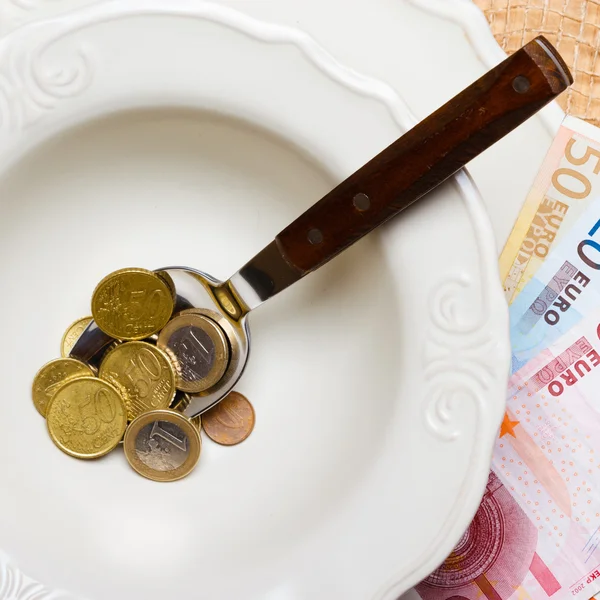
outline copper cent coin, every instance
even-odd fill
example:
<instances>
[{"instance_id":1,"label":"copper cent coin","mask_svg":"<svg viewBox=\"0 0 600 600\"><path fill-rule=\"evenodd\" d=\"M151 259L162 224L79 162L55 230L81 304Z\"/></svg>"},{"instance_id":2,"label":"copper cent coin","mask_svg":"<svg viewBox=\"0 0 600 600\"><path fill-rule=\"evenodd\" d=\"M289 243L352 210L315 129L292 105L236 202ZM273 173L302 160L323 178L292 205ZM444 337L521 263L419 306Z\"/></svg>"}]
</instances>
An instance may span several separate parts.
<instances>
[{"instance_id":1,"label":"copper cent coin","mask_svg":"<svg viewBox=\"0 0 600 600\"><path fill-rule=\"evenodd\" d=\"M214 441L223 445L234 445L243 441L252 433L255 423L255 411L247 398L238 392L231 392L213 408L203 414L202 426L206 434Z\"/></svg>"}]
</instances>

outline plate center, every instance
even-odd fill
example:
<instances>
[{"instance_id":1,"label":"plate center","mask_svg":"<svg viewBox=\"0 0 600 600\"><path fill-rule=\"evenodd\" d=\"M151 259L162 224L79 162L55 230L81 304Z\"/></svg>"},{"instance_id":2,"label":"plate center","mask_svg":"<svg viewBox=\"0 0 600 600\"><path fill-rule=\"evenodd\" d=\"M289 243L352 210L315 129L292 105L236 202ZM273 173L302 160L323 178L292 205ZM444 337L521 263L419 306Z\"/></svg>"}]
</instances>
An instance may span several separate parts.
<instances>
[{"instance_id":1,"label":"plate center","mask_svg":"<svg viewBox=\"0 0 600 600\"><path fill-rule=\"evenodd\" d=\"M0 440L3 473L12 494L0 496L0 541L26 572L47 583L75 591L104 590L111 597L110 580L131 581L131 597L161 598L160 586L169 580L171 596L182 595L177 578L202 563L203 578L215 576L226 560L236 565L236 576L262 565L314 533L362 485L378 456L397 397L398 300L389 281L393 276L376 234L367 238L317 272L257 309L250 318L253 346L247 371L237 388L248 397L256 409L256 429L239 447L221 448L204 436L199 467L188 479L168 486L143 480L129 468L119 448L103 460L87 463L68 458L53 446L29 396L32 377L41 364L58 355L60 336L71 321L87 314L94 285L109 271L128 266L152 268L178 264L199 268L223 280L274 238L279 231L341 179L288 141L233 118L194 110L164 109L120 113L72 129L34 149L0 179L0 247L6 284L0 319L5 341L0 347L0 375L6 386L0 405L0 420L8 427ZM87 557L82 565L80 538L84 534Z\"/></svg>"}]
</instances>

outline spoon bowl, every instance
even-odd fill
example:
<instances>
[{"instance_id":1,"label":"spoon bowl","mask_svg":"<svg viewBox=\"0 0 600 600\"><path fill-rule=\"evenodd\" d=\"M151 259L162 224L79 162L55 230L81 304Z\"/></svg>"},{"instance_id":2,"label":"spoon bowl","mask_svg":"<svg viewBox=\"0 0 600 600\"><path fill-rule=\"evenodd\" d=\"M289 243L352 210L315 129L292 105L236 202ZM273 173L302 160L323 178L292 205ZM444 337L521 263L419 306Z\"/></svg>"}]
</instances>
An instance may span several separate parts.
<instances>
[{"instance_id":1,"label":"spoon bowl","mask_svg":"<svg viewBox=\"0 0 600 600\"><path fill-rule=\"evenodd\" d=\"M170 267L160 270L167 273L173 280L177 293L174 313L193 308L210 318L218 324L224 332L229 343L230 351L230 359L226 370L223 376L216 384L204 391L192 396L189 404L184 411L185 416L192 417L198 415L212 407L234 387L242 375L249 357L250 347L250 333L248 325L247 313L239 314L237 319L230 316L223 308L218 299L223 283L204 272L186 267Z\"/></svg>"}]
</instances>

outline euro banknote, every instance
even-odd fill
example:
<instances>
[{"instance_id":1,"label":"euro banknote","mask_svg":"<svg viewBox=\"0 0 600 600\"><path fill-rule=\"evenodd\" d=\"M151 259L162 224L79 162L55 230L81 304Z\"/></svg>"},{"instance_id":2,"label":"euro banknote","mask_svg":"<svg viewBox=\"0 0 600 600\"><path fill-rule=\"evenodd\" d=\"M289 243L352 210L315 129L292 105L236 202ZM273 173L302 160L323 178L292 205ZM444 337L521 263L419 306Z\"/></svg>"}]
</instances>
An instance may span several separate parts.
<instances>
[{"instance_id":1,"label":"euro banknote","mask_svg":"<svg viewBox=\"0 0 600 600\"><path fill-rule=\"evenodd\" d=\"M553 248L569 230L594 198L600 195L600 129L573 117L566 117L546 156L500 257L500 272L507 300L510 304L517 297L543 264Z\"/></svg>"},{"instance_id":2,"label":"euro banknote","mask_svg":"<svg viewBox=\"0 0 600 600\"><path fill-rule=\"evenodd\" d=\"M510 307L510 328L513 374L575 325L585 316L592 313L600 304L600 200L596 198L546 259L535 275Z\"/></svg>"},{"instance_id":3,"label":"euro banknote","mask_svg":"<svg viewBox=\"0 0 600 600\"><path fill-rule=\"evenodd\" d=\"M600 309L591 316L578 323L566 334L530 361L510 379L507 396L507 410L493 455L492 468L483 500L475 518L454 551L442 565L415 589L424 600L476 600L485 597L489 600L555 600L576 597L586 600L600 591L600 421Z\"/></svg>"}]
</instances>

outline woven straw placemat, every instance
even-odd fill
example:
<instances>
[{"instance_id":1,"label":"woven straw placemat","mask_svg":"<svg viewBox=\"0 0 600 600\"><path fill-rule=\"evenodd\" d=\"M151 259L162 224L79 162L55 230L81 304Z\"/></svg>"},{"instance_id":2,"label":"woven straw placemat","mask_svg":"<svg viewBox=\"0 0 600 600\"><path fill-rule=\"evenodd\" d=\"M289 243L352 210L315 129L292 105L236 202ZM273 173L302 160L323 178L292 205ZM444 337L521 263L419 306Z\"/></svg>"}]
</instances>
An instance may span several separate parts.
<instances>
[{"instance_id":1,"label":"woven straw placemat","mask_svg":"<svg viewBox=\"0 0 600 600\"><path fill-rule=\"evenodd\" d=\"M596 125L600 125L600 61L599 57L600 43L600 0L474 0L475 4L484 12L495 38L504 50L510 54L539 34L543 34L559 51L571 69L574 77L574 85L557 100L567 113L586 120Z\"/></svg>"}]
</instances>

